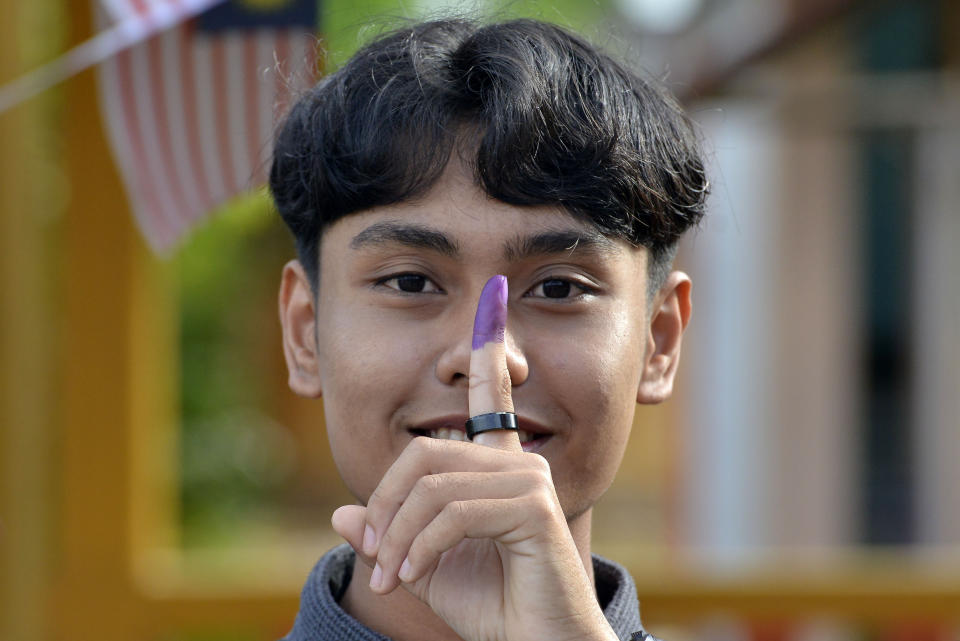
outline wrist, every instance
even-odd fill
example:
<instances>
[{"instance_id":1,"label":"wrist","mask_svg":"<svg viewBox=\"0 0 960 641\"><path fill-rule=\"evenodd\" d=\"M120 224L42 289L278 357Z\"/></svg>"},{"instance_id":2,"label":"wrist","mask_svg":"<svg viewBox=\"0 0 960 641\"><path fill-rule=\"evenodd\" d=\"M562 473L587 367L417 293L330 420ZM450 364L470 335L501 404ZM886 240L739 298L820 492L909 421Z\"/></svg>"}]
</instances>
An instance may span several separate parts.
<instances>
[{"instance_id":1,"label":"wrist","mask_svg":"<svg viewBox=\"0 0 960 641\"><path fill-rule=\"evenodd\" d=\"M558 639L565 641L621 641L618 636L604 616L601 611L598 618L593 620L595 621L585 629L570 629L564 630L562 634L551 636L550 641L558 641ZM637 641L645 641L643 638Z\"/></svg>"}]
</instances>

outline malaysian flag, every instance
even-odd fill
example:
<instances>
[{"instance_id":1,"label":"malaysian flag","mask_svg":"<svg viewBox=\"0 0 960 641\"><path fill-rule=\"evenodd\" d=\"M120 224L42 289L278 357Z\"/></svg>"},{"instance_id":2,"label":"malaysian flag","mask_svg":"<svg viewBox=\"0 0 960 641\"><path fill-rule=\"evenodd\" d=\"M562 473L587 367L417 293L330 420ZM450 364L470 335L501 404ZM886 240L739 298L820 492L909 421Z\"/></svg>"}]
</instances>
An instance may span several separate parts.
<instances>
[{"instance_id":1,"label":"malaysian flag","mask_svg":"<svg viewBox=\"0 0 960 641\"><path fill-rule=\"evenodd\" d=\"M217 3L206 0L207 6L216 5L196 17L179 21L101 63L98 72L101 109L108 135L138 226L151 247L160 254L169 251L194 225L225 200L264 184L269 162L274 125L294 96L315 82L317 70L316 0L232 1ZM170 13L183 12L187 3L197 6L199 0L104 0L98 7L98 18L103 24L143 21L148 29L160 19L170 21Z\"/></svg>"}]
</instances>

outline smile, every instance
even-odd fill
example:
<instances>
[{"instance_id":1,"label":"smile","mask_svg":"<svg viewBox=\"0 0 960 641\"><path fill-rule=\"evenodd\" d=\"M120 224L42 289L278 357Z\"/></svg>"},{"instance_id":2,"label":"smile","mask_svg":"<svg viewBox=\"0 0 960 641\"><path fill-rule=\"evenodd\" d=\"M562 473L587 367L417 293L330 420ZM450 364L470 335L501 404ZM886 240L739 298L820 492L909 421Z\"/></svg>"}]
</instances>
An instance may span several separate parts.
<instances>
[{"instance_id":1,"label":"smile","mask_svg":"<svg viewBox=\"0 0 960 641\"><path fill-rule=\"evenodd\" d=\"M449 440L468 441L465 431L454 428L440 427L442 428L423 430L422 434L431 438ZM533 442L540 435L533 434L523 430L518 430L518 436L521 444Z\"/></svg>"},{"instance_id":2,"label":"smile","mask_svg":"<svg viewBox=\"0 0 960 641\"><path fill-rule=\"evenodd\" d=\"M435 439L442 440L468 441L465 431L461 426L466 419L460 416L441 418L419 424L415 427L408 428L408 432L415 436L424 436ZM522 447L525 452L538 452L554 435L545 431L532 431L528 429L521 429L517 432ZM520 420L521 426L526 422L529 428L530 422L521 416Z\"/></svg>"}]
</instances>

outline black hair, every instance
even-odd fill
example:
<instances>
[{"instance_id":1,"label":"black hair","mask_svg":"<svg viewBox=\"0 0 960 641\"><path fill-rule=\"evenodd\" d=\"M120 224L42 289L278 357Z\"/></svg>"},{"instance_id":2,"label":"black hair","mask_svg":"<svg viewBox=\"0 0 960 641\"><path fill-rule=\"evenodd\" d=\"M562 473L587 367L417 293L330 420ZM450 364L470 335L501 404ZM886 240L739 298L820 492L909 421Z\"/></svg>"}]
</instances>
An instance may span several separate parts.
<instances>
[{"instance_id":1,"label":"black hair","mask_svg":"<svg viewBox=\"0 0 960 641\"><path fill-rule=\"evenodd\" d=\"M441 175L454 149L467 149L478 184L494 199L518 206L555 205L592 224L601 233L649 249L649 295L658 290L670 269L680 235L703 216L708 186L695 129L671 95L573 34L555 25L527 19L484 25L460 18L419 23L385 34L356 53L341 69L323 79L296 102L277 133L269 185L279 213L294 235L299 257L316 296L318 286L319 238L326 227L347 214L415 198L428 190Z\"/></svg>"}]
</instances>

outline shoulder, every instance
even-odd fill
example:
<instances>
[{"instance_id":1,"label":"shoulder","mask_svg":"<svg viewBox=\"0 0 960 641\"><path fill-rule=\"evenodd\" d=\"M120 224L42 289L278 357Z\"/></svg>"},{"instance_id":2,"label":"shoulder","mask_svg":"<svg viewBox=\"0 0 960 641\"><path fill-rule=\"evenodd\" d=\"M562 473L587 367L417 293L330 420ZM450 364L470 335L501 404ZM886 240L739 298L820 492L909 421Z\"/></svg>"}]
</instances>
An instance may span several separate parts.
<instances>
[{"instance_id":1,"label":"shoulder","mask_svg":"<svg viewBox=\"0 0 960 641\"><path fill-rule=\"evenodd\" d=\"M634 641L660 641L643 630L640 615L640 609L634 581L625 567L615 562L597 555L592 556L597 597L605 616L619 638Z\"/></svg>"},{"instance_id":2,"label":"shoulder","mask_svg":"<svg viewBox=\"0 0 960 641\"><path fill-rule=\"evenodd\" d=\"M390 641L387 638L362 625L340 607L339 602L351 579L356 558L353 550L345 543L326 553L313 568L302 591L300 607L292 629L283 641Z\"/></svg>"}]
</instances>

